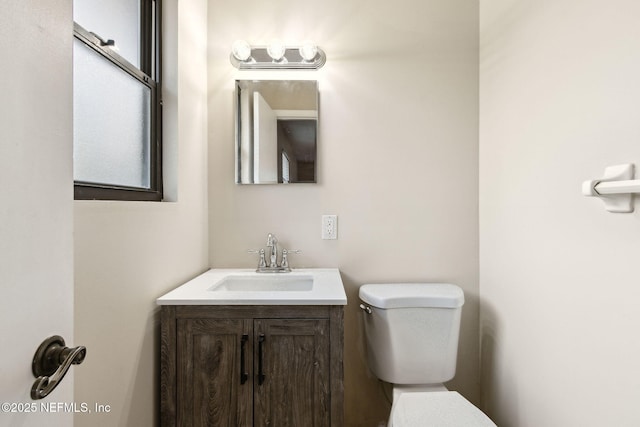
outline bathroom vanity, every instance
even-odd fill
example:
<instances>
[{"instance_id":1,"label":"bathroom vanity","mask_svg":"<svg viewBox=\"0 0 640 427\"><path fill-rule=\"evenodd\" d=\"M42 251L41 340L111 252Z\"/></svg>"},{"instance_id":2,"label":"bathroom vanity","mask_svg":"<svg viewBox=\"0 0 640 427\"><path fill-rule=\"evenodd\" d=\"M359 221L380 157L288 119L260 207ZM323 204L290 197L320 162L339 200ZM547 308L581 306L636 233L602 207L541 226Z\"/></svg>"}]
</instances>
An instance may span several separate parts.
<instances>
[{"instance_id":1,"label":"bathroom vanity","mask_svg":"<svg viewBox=\"0 0 640 427\"><path fill-rule=\"evenodd\" d=\"M343 426L343 309L346 299L338 269L301 269L285 274L262 274L247 270L211 270L158 299L161 306L160 374L160 426Z\"/></svg>"}]
</instances>

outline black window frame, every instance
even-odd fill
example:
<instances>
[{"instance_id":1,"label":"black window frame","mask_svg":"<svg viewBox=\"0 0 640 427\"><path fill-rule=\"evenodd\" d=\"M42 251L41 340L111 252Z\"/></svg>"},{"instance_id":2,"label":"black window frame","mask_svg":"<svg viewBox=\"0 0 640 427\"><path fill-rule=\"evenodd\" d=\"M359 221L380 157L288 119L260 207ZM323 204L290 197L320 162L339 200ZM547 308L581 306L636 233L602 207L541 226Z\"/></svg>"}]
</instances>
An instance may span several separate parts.
<instances>
[{"instance_id":1,"label":"black window frame","mask_svg":"<svg viewBox=\"0 0 640 427\"><path fill-rule=\"evenodd\" d=\"M74 180L74 200L112 200L135 201L162 201L163 197L162 162L162 93L161 78L162 4L161 0L141 0L140 47L140 68L136 67L108 46L105 40L74 22L74 37L150 89L151 99L150 124L150 189L113 185L99 184Z\"/></svg>"}]
</instances>

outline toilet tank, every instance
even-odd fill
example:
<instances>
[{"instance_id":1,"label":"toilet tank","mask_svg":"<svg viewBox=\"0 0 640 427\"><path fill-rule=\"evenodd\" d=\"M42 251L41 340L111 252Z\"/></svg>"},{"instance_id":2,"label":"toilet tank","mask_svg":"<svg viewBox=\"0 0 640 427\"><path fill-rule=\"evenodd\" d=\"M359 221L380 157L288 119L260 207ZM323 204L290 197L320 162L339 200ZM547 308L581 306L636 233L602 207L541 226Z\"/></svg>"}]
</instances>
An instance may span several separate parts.
<instances>
[{"instance_id":1,"label":"toilet tank","mask_svg":"<svg viewBox=\"0 0 640 427\"><path fill-rule=\"evenodd\" d=\"M359 294L364 306L363 318L369 368L381 380L396 384L437 384L451 380L455 374L461 313L464 297L462 289L455 285L442 283L398 283L396 284L367 284L360 287Z\"/></svg>"}]
</instances>

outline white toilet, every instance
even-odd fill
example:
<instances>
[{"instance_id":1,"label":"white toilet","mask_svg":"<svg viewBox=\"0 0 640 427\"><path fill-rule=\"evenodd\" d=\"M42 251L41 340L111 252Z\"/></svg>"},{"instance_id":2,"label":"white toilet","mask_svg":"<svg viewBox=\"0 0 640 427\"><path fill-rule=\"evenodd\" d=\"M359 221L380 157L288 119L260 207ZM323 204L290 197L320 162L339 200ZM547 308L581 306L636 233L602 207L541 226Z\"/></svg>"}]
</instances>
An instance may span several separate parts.
<instances>
[{"instance_id":1,"label":"white toilet","mask_svg":"<svg viewBox=\"0 0 640 427\"><path fill-rule=\"evenodd\" d=\"M359 294L364 315L364 327L369 368L380 379L393 385L393 401L388 427L495 427L494 423L481 411L456 392L448 391L443 383L452 379L455 374L461 312L464 301L463 291L456 285L437 283L403 283L399 284L368 284L360 287Z\"/></svg>"}]
</instances>

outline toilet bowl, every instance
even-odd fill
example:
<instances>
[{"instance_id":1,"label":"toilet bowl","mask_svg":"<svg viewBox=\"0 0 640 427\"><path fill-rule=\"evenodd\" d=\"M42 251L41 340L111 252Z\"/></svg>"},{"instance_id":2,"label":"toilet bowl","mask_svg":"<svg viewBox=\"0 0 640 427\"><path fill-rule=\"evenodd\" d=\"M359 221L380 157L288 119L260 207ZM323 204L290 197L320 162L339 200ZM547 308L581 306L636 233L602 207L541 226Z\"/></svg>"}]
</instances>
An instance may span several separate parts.
<instances>
[{"instance_id":1,"label":"toilet bowl","mask_svg":"<svg viewBox=\"0 0 640 427\"><path fill-rule=\"evenodd\" d=\"M361 286L359 290L367 351L367 359L370 370L380 379L393 385L393 398L388 427L495 427L494 423L481 411L455 391L448 391L443 383L452 379L455 374L461 311L464 300L464 293L458 286L444 283L398 283L394 284L369 284Z\"/></svg>"}]
</instances>

